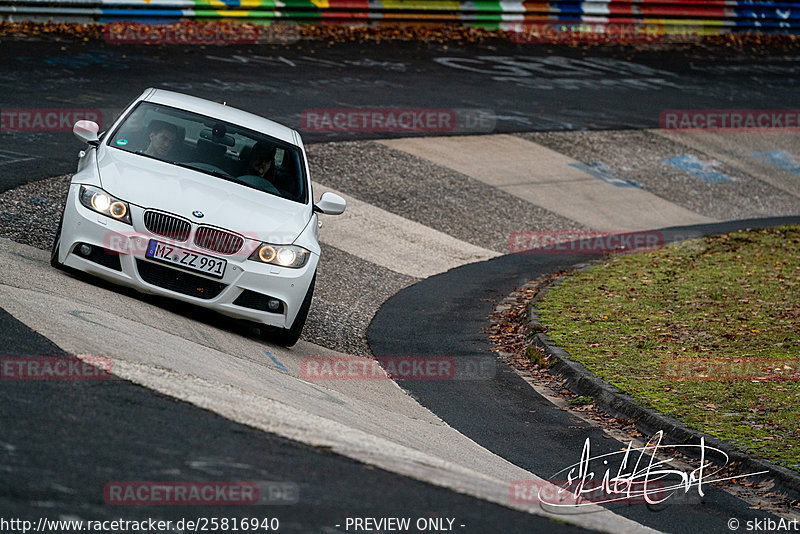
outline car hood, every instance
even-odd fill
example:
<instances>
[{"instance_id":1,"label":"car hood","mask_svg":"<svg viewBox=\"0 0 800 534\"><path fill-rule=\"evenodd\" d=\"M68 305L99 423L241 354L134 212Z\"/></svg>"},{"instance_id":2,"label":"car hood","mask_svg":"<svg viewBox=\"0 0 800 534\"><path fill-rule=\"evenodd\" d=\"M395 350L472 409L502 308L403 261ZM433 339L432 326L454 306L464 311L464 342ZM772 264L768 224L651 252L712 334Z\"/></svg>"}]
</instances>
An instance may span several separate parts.
<instances>
[{"instance_id":1,"label":"car hood","mask_svg":"<svg viewBox=\"0 0 800 534\"><path fill-rule=\"evenodd\" d=\"M175 214L186 218L194 222L224 228L254 239L280 244L292 243L306 226L311 216L311 207L274 196L200 172L180 167L143 156L118 150L107 149L98 155L98 169L102 188L115 197L146 209L150 208ZM199 210L204 216L198 219L191 214Z\"/></svg>"}]
</instances>

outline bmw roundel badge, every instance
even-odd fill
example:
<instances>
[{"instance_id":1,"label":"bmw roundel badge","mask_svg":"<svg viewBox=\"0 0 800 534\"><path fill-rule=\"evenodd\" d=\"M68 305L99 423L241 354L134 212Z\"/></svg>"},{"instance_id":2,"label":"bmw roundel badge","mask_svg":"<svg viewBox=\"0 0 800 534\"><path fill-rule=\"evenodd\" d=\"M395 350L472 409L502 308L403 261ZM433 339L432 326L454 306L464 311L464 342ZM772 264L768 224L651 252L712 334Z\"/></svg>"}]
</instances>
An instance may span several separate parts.
<instances>
[{"instance_id":1,"label":"bmw roundel badge","mask_svg":"<svg viewBox=\"0 0 800 534\"><path fill-rule=\"evenodd\" d=\"M192 215L198 218L200 218L204 217L204 213L198 210L196 210L192 212Z\"/></svg>"}]
</instances>

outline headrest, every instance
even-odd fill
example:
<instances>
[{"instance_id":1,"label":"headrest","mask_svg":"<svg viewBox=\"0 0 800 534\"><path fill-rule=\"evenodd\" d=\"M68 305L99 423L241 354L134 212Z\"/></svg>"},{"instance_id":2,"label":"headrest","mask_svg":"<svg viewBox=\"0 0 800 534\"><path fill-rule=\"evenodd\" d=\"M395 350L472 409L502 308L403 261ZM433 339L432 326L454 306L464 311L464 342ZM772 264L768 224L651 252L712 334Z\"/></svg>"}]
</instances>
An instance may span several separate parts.
<instances>
[{"instance_id":1,"label":"headrest","mask_svg":"<svg viewBox=\"0 0 800 534\"><path fill-rule=\"evenodd\" d=\"M224 155L226 151L226 146L218 144L208 140L201 138L197 140L197 147L198 151L205 155L218 156Z\"/></svg>"}]
</instances>

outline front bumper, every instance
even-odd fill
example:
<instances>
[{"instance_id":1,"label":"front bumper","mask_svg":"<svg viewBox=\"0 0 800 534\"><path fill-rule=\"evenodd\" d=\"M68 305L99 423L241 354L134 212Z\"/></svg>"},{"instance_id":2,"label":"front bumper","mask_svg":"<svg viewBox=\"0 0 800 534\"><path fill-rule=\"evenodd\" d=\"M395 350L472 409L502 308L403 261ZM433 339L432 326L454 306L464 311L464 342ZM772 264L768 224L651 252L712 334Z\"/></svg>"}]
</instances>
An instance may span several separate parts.
<instances>
[{"instance_id":1,"label":"front bumper","mask_svg":"<svg viewBox=\"0 0 800 534\"><path fill-rule=\"evenodd\" d=\"M79 201L80 184L71 184L67 200L62 227L59 261L67 266L146 293L160 295L205 307L228 316L283 328L291 326L313 278L319 259L313 252L304 267L296 269L261 263L246 259L258 242L247 240L243 252L232 255L222 254L196 247L193 243L195 225L188 241L174 244L201 254L228 261L223 277L217 278L173 266L147 258L145 254L150 239L169 242L167 238L149 232L145 227L143 219L144 209L130 204L133 226L117 221L86 208ZM283 304L276 314L266 309L266 298L276 298ZM81 254L83 244L90 246L91 254Z\"/></svg>"}]
</instances>

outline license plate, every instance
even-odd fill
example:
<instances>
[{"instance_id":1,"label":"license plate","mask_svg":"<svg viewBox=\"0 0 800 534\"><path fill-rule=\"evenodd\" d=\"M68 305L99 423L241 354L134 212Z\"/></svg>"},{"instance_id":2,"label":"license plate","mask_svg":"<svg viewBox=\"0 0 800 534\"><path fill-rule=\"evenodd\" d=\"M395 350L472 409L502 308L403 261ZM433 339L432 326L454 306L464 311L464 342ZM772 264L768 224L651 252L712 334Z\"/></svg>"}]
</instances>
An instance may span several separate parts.
<instances>
[{"instance_id":1,"label":"license plate","mask_svg":"<svg viewBox=\"0 0 800 534\"><path fill-rule=\"evenodd\" d=\"M178 266L188 270L199 272L213 277L220 278L224 276L227 260L212 257L201 254L179 247L154 240L150 240L146 253L146 257Z\"/></svg>"}]
</instances>

